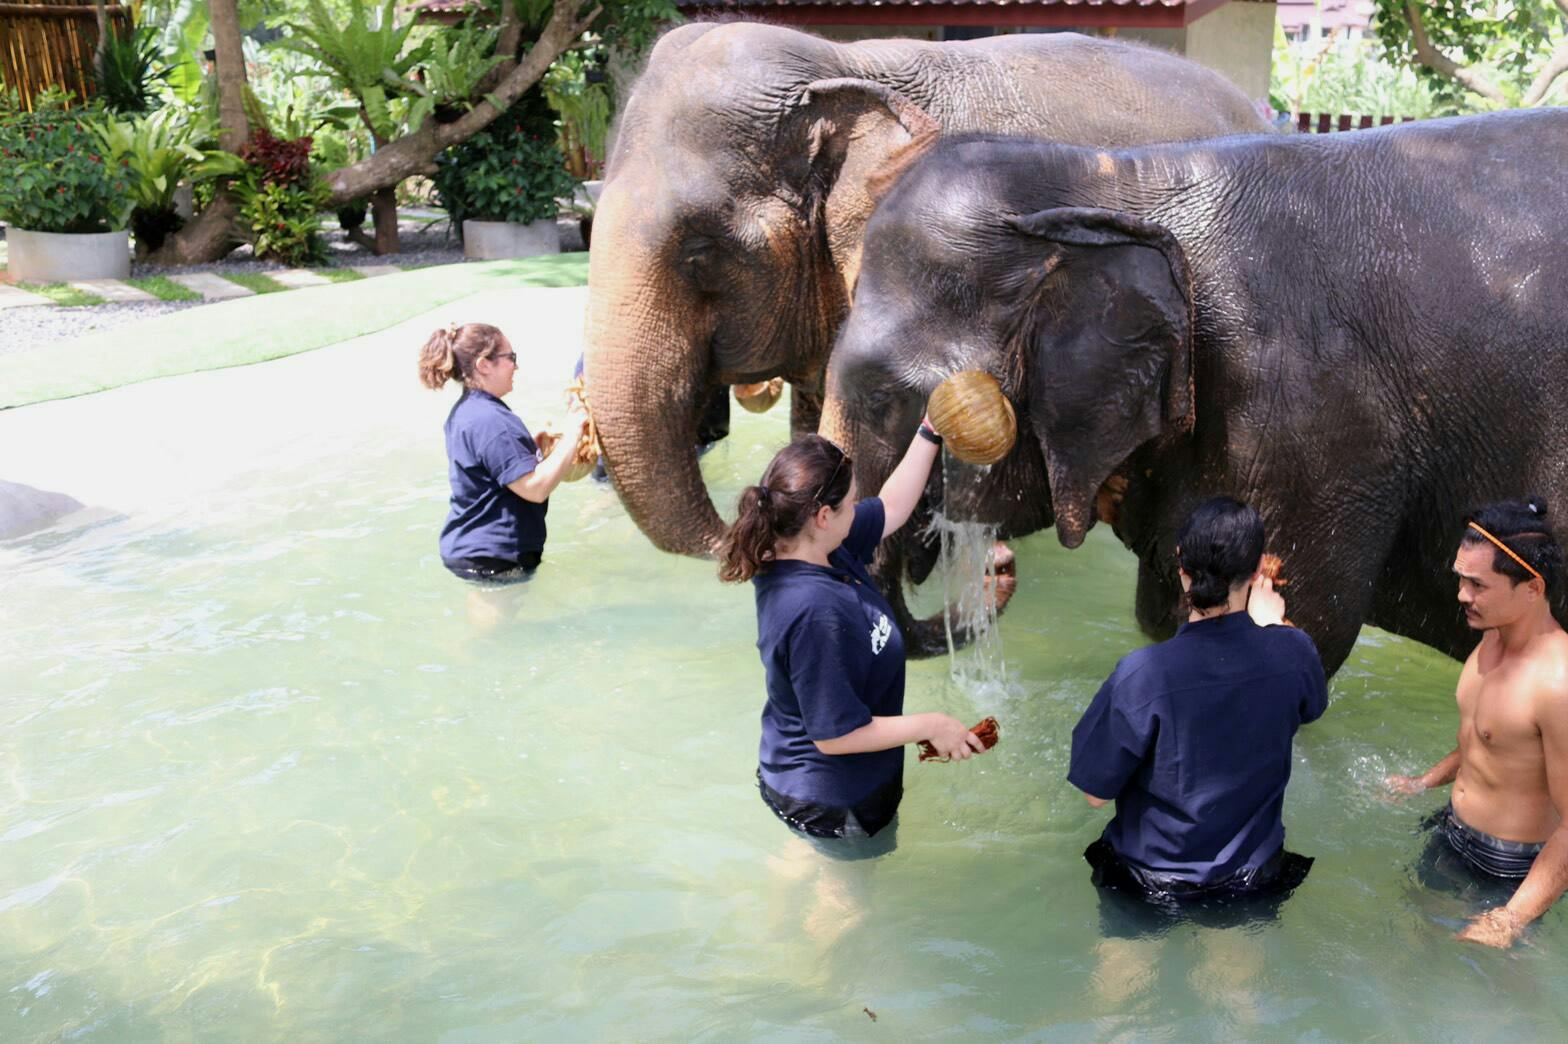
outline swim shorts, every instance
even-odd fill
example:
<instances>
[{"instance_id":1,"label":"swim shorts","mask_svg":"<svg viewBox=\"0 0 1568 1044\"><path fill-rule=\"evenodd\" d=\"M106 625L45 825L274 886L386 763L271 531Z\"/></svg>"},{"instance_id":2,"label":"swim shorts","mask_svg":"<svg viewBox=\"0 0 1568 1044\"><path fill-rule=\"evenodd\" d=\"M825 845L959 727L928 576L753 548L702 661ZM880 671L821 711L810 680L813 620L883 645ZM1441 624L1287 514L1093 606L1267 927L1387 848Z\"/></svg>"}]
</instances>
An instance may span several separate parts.
<instances>
[{"instance_id":1,"label":"swim shorts","mask_svg":"<svg viewBox=\"0 0 1568 1044\"><path fill-rule=\"evenodd\" d=\"M542 552L524 552L518 561L489 558L478 558L443 560L443 564L456 576L461 579L487 586L496 586L526 582L532 577L542 560Z\"/></svg>"},{"instance_id":2,"label":"swim shorts","mask_svg":"<svg viewBox=\"0 0 1568 1044\"><path fill-rule=\"evenodd\" d=\"M1525 878L1544 844L1510 841L1497 838L1464 824L1450 804L1429 819L1427 825L1435 830L1473 871L1496 878L1516 880Z\"/></svg>"}]
</instances>

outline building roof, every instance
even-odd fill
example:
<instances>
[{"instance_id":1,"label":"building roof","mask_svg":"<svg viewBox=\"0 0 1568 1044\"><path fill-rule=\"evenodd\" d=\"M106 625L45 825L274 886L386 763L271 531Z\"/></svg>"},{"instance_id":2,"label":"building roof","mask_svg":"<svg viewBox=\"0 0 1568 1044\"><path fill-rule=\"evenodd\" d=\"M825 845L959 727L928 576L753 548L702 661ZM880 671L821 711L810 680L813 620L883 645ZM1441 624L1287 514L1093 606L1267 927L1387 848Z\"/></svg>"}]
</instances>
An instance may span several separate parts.
<instances>
[{"instance_id":1,"label":"building roof","mask_svg":"<svg viewBox=\"0 0 1568 1044\"><path fill-rule=\"evenodd\" d=\"M953 25L1005 27L1110 27L1115 26L1182 27L1223 5L1228 0L677 0L677 8L687 15L738 14L794 25ZM417 0L408 8L429 20L458 21L475 6L474 0ZM1272 0L1236 0L1240 2L1276 2Z\"/></svg>"},{"instance_id":2,"label":"building roof","mask_svg":"<svg viewBox=\"0 0 1568 1044\"><path fill-rule=\"evenodd\" d=\"M1227 0L677 0L677 7L688 15L732 14L751 15L770 21L802 25L936 25L1008 27L1183 27L1223 5ZM459 2L455 0L432 0L436 2Z\"/></svg>"}]
</instances>

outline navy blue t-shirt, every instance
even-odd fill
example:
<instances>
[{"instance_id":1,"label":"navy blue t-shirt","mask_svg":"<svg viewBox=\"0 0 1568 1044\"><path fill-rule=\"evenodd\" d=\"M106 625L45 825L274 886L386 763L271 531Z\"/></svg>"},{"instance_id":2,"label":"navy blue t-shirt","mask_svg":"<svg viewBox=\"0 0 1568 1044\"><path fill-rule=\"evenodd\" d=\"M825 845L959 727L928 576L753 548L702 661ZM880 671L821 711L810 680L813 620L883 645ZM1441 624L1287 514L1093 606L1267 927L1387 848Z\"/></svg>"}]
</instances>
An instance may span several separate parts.
<instances>
[{"instance_id":1,"label":"navy blue t-shirt","mask_svg":"<svg viewBox=\"0 0 1568 1044\"><path fill-rule=\"evenodd\" d=\"M444 427L452 495L450 510L440 536L440 554L444 561L485 558L517 562L524 553L542 551L545 541L547 503L535 504L517 495L506 486L534 471L538 463L538 448L527 428L503 401L484 391L466 388L449 414Z\"/></svg>"},{"instance_id":2,"label":"navy blue t-shirt","mask_svg":"<svg viewBox=\"0 0 1568 1044\"><path fill-rule=\"evenodd\" d=\"M901 781L904 749L830 756L819 751L813 741L835 739L870 723L873 717L902 715L905 683L905 648L891 608L866 571L883 533L886 511L877 497L858 502L848 537L829 556L830 567L792 560L777 561L753 578L758 618L758 647L765 670L767 701L763 711L759 758L761 780L780 794L802 801L848 810L880 789Z\"/></svg>"},{"instance_id":3,"label":"navy blue t-shirt","mask_svg":"<svg viewBox=\"0 0 1568 1044\"><path fill-rule=\"evenodd\" d=\"M1069 782L1088 794L1116 801L1116 814L1102 835L1121 857L1138 866L1205 886L1265 862L1283 846L1282 801L1291 770L1292 740L1299 726L1320 717L1327 705L1325 676L1314 644L1304 632L1288 626L1259 627L1244 611L1184 624L1173 638L1123 657L1073 731Z\"/></svg>"}]
</instances>

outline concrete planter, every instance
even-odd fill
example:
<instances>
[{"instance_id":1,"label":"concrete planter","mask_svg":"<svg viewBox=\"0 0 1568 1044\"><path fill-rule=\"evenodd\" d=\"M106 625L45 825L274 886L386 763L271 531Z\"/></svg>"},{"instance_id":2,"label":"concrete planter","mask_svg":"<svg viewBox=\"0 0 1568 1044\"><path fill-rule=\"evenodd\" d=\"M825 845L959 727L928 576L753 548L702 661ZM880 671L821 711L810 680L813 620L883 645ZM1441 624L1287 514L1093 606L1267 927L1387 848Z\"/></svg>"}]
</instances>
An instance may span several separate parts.
<instances>
[{"instance_id":1,"label":"concrete planter","mask_svg":"<svg viewBox=\"0 0 1568 1044\"><path fill-rule=\"evenodd\" d=\"M466 257L482 259L516 258L560 253L560 237L556 221L553 217L528 224L467 220L463 222L464 253Z\"/></svg>"},{"instance_id":2,"label":"concrete planter","mask_svg":"<svg viewBox=\"0 0 1568 1044\"><path fill-rule=\"evenodd\" d=\"M130 275L129 231L75 234L38 232L9 227L6 234L8 246L8 278L12 281L44 284L87 279L124 279Z\"/></svg>"}]
</instances>

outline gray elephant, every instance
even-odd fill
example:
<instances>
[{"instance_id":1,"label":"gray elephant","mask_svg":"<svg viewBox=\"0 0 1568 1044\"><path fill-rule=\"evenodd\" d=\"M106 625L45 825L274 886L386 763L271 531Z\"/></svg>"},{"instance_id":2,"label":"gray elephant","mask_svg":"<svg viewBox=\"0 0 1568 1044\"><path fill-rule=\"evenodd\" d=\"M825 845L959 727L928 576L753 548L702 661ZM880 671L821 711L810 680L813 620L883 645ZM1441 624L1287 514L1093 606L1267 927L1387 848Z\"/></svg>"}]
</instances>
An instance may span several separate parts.
<instances>
[{"instance_id":1,"label":"gray elephant","mask_svg":"<svg viewBox=\"0 0 1568 1044\"><path fill-rule=\"evenodd\" d=\"M632 518L659 548L689 554L709 554L723 528L697 467L695 425L715 390L783 375L792 383L792 422L796 431L816 429L824 373L835 333L846 311L875 180L914 139L944 131L1003 130L1104 147L1268 129L1247 98L1217 74L1166 52L1069 34L1016 36L941 44L898 39L841 45L787 29L748 23L684 25L661 38L627 101L612 146L592 239L586 368L592 407L609 470Z\"/></svg>"},{"instance_id":2,"label":"gray elephant","mask_svg":"<svg viewBox=\"0 0 1568 1044\"><path fill-rule=\"evenodd\" d=\"M0 481L0 540L9 539L42 529L83 508L81 503L66 494L43 490L16 483Z\"/></svg>"},{"instance_id":3,"label":"gray elephant","mask_svg":"<svg viewBox=\"0 0 1568 1044\"><path fill-rule=\"evenodd\" d=\"M1568 150L1568 112L1532 110L1328 136L1237 137L1207 143L1102 151L999 138L943 141L911 166L870 220L853 310L834 353L822 428L853 454L861 488L875 488L917 426L927 395L946 374L976 368L995 375L1018 415L1019 441L989 472L927 494L950 514L988 519L1013 536L1054 524L1063 545L1077 547L1098 518L1140 557L1136 615L1150 636L1167 636L1181 617L1172 535L1192 504L1209 494L1232 494L1260 508L1289 583L1290 616L1314 638L1330 672L1343 662L1365 621L1462 657L1476 641L1457 607L1451 566L1465 510L1487 500L1538 494L1556 519L1568 518L1568 239L1568 188L1559 167ZM884 581L921 576L933 551L916 544L884 563Z\"/></svg>"}]
</instances>

